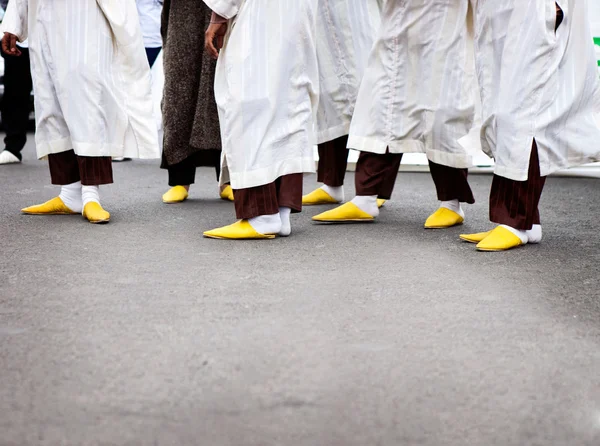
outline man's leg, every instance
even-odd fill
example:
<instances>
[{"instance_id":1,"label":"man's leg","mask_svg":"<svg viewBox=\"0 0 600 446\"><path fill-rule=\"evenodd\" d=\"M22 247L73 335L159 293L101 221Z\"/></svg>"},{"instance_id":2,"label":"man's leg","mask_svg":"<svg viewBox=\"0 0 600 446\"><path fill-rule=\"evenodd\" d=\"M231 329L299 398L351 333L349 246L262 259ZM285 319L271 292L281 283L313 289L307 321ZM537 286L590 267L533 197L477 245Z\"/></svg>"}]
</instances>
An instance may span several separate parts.
<instances>
[{"instance_id":1,"label":"man's leg","mask_svg":"<svg viewBox=\"0 0 600 446\"><path fill-rule=\"evenodd\" d=\"M478 243L477 248L483 251L503 251L529 243L540 243L542 236L542 231L538 206L540 201L546 178L541 176L537 146L534 141L531 154L527 181L514 181L494 174L490 196L490 220L495 223L501 225L492 231L484 233L460 235L462 239L469 242Z\"/></svg>"},{"instance_id":2,"label":"man's leg","mask_svg":"<svg viewBox=\"0 0 600 446\"><path fill-rule=\"evenodd\" d=\"M3 56L5 60L4 93L0 109L2 122L6 133L4 141L6 153L0 153L0 164L8 164L12 162L19 162L22 158L21 152L26 144L31 102L30 97L32 89L32 81L30 69L29 49L21 48L22 55L18 57Z\"/></svg>"},{"instance_id":3,"label":"man's leg","mask_svg":"<svg viewBox=\"0 0 600 446\"><path fill-rule=\"evenodd\" d=\"M195 183L196 166L193 159L191 156L176 164L168 165L164 152L163 151L162 167L167 169L168 173L168 184L171 188L162 197L163 202L170 204L183 202L188 198L190 185Z\"/></svg>"},{"instance_id":4,"label":"man's leg","mask_svg":"<svg viewBox=\"0 0 600 446\"><path fill-rule=\"evenodd\" d=\"M355 178L356 197L352 201L330 211L314 216L312 220L324 222L340 222L373 221L379 214L377 199L387 200L391 197L402 159L402 154L377 154L366 152L362 152L357 163Z\"/></svg>"},{"instance_id":5,"label":"man's leg","mask_svg":"<svg viewBox=\"0 0 600 446\"><path fill-rule=\"evenodd\" d=\"M48 161L51 179L52 184L61 186L61 191L59 196L43 204L29 207L22 210L23 213L34 215L52 215L79 214L83 211L82 194L82 187L78 160L73 150L48 155Z\"/></svg>"},{"instance_id":6,"label":"man's leg","mask_svg":"<svg viewBox=\"0 0 600 446\"><path fill-rule=\"evenodd\" d=\"M468 182L468 169L460 169L442 165L429 161L430 172L436 188L438 199L441 203L440 208L428 218L425 224L425 228L432 229L438 229L451 227L460 224L464 221L464 212L460 203L466 203L473 204L475 201L472 191Z\"/></svg>"},{"instance_id":7,"label":"man's leg","mask_svg":"<svg viewBox=\"0 0 600 446\"><path fill-rule=\"evenodd\" d=\"M348 136L344 136L331 141L324 143L318 145L319 159L317 173L317 181L324 184L320 188L303 197L303 205L309 205L332 204L343 202L344 198L343 186L346 171L349 152L347 148Z\"/></svg>"},{"instance_id":8,"label":"man's leg","mask_svg":"<svg viewBox=\"0 0 600 446\"><path fill-rule=\"evenodd\" d=\"M110 214L102 208L100 202L99 185L113 184L112 157L88 157L78 156L77 159L82 187L81 194L83 209L83 216L91 223L107 223L110 219Z\"/></svg>"},{"instance_id":9,"label":"man's leg","mask_svg":"<svg viewBox=\"0 0 600 446\"><path fill-rule=\"evenodd\" d=\"M298 213L302 211L303 174L291 174L279 178L276 182L278 204L281 222L282 226L279 235L284 236L289 236L291 233L290 213Z\"/></svg>"}]
</instances>

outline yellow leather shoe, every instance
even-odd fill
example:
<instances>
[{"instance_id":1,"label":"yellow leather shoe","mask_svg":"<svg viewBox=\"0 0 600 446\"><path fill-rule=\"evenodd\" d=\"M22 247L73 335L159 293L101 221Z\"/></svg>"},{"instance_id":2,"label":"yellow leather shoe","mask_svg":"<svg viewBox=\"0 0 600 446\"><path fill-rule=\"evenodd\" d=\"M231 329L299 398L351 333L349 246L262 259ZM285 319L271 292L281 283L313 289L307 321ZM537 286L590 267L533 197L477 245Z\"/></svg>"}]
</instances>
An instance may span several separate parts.
<instances>
[{"instance_id":1,"label":"yellow leather shoe","mask_svg":"<svg viewBox=\"0 0 600 446\"><path fill-rule=\"evenodd\" d=\"M504 251L524 245L523 241L517 236L507 229L501 226L498 226L485 238L476 246L479 251L493 252Z\"/></svg>"},{"instance_id":2,"label":"yellow leather shoe","mask_svg":"<svg viewBox=\"0 0 600 446\"><path fill-rule=\"evenodd\" d=\"M445 208L439 208L436 212L431 215L426 221L424 225L425 229L442 229L447 228L461 224L464 222L464 218L457 213L449 209Z\"/></svg>"},{"instance_id":3,"label":"yellow leather shoe","mask_svg":"<svg viewBox=\"0 0 600 446\"><path fill-rule=\"evenodd\" d=\"M28 207L21 210L22 214L35 215L74 215L79 213L73 211L66 206L60 197L56 197L42 204Z\"/></svg>"},{"instance_id":4,"label":"yellow leather shoe","mask_svg":"<svg viewBox=\"0 0 600 446\"><path fill-rule=\"evenodd\" d=\"M321 188L318 188L312 192L302 197L302 205L305 206L319 205L334 204L339 204L340 202L336 200Z\"/></svg>"},{"instance_id":5,"label":"yellow leather shoe","mask_svg":"<svg viewBox=\"0 0 600 446\"><path fill-rule=\"evenodd\" d=\"M220 192L220 198L224 200L233 202L234 200L234 195L232 187L230 185L226 185L224 189Z\"/></svg>"},{"instance_id":6,"label":"yellow leather shoe","mask_svg":"<svg viewBox=\"0 0 600 446\"><path fill-rule=\"evenodd\" d=\"M256 231L247 220L241 220L233 224L209 231L204 232L204 237L214 239L237 240L251 240L272 239L276 238L274 234L262 234Z\"/></svg>"},{"instance_id":7,"label":"yellow leather shoe","mask_svg":"<svg viewBox=\"0 0 600 446\"><path fill-rule=\"evenodd\" d=\"M162 196L163 202L169 204L175 203L179 203L185 201L188 197L188 192L185 187L181 186L174 186Z\"/></svg>"},{"instance_id":8,"label":"yellow leather shoe","mask_svg":"<svg viewBox=\"0 0 600 446\"><path fill-rule=\"evenodd\" d=\"M378 208L379 208L383 207L387 200L383 199L377 199L377 204Z\"/></svg>"},{"instance_id":9,"label":"yellow leather shoe","mask_svg":"<svg viewBox=\"0 0 600 446\"><path fill-rule=\"evenodd\" d=\"M84 206L83 213L83 217L87 219L90 223L97 224L108 223L110 220L110 214L102 208L100 204L96 202L89 202Z\"/></svg>"},{"instance_id":10,"label":"yellow leather shoe","mask_svg":"<svg viewBox=\"0 0 600 446\"><path fill-rule=\"evenodd\" d=\"M490 235L492 231L486 231L488 232L483 232L471 234L463 234L459 235L460 239L466 242L470 243L474 243L476 244L480 242L485 239L488 235Z\"/></svg>"},{"instance_id":11,"label":"yellow leather shoe","mask_svg":"<svg viewBox=\"0 0 600 446\"><path fill-rule=\"evenodd\" d=\"M325 212L313 217L312 220L319 222L339 223L350 222L371 222L375 220L373 216L363 211L352 202L348 202L334 209Z\"/></svg>"}]
</instances>

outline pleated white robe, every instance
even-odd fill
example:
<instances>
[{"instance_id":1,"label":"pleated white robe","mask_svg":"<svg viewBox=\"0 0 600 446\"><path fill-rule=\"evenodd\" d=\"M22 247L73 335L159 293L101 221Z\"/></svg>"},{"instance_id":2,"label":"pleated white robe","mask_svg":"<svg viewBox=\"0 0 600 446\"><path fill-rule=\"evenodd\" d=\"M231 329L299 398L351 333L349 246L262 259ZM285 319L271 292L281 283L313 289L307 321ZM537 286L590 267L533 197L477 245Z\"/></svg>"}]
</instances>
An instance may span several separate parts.
<instances>
[{"instance_id":1,"label":"pleated white robe","mask_svg":"<svg viewBox=\"0 0 600 446\"><path fill-rule=\"evenodd\" d=\"M360 84L369 54L372 48L380 20L379 6L376 0L320 0L317 22L317 47L320 87L320 97L317 118L317 142L321 144L348 135Z\"/></svg>"},{"instance_id":2,"label":"pleated white robe","mask_svg":"<svg viewBox=\"0 0 600 446\"><path fill-rule=\"evenodd\" d=\"M592 37L589 26L587 0L557 0L565 15L564 21L555 34L556 14L555 0L477 0L473 2L475 13L476 62L483 106L483 124L481 132L481 144L484 151L495 159L495 174L521 182L527 179L532 142L537 142L542 177L561 169L600 160L600 85Z\"/></svg>"},{"instance_id":3,"label":"pleated white robe","mask_svg":"<svg viewBox=\"0 0 600 446\"><path fill-rule=\"evenodd\" d=\"M383 7L380 31L368 61L368 66L361 85L350 130L348 147L362 151L383 154L388 150L392 153L424 152L432 162L456 168L466 168L471 166L471 156L457 140L468 134L473 122L476 90L472 46L468 24L469 0L425 0L421 1L386 1Z\"/></svg>"},{"instance_id":4,"label":"pleated white robe","mask_svg":"<svg viewBox=\"0 0 600 446\"><path fill-rule=\"evenodd\" d=\"M316 142L314 126L318 100L318 74L316 50L316 20L318 0L204 0L207 5L218 14L231 20L225 44L219 55L215 83L215 95L218 106L222 137L224 160L221 183L229 181L234 189L244 189L268 184L285 175L315 171L313 147Z\"/></svg>"},{"instance_id":5,"label":"pleated white robe","mask_svg":"<svg viewBox=\"0 0 600 446\"><path fill-rule=\"evenodd\" d=\"M36 116L36 145L39 158L73 149L77 155L94 157L111 156L124 156L134 158L156 158L160 157L157 132L152 112L153 107L150 84L150 72L144 49L135 0L11 0L2 25L2 31L14 34L22 41L29 38Z\"/></svg>"}]
</instances>

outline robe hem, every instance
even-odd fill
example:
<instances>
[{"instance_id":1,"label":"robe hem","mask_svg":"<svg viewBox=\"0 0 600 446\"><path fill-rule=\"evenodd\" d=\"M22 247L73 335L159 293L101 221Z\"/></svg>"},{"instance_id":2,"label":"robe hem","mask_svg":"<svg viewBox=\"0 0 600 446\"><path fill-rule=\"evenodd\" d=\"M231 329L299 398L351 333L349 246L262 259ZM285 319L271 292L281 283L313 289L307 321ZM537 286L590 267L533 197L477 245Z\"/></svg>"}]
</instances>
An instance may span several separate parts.
<instances>
[{"instance_id":1,"label":"robe hem","mask_svg":"<svg viewBox=\"0 0 600 446\"><path fill-rule=\"evenodd\" d=\"M233 189L243 189L265 185L277 180L281 176L300 173L315 173L315 162L312 156L283 161L274 166L256 170L243 172L233 172L228 167L227 171L229 181Z\"/></svg>"},{"instance_id":2,"label":"robe hem","mask_svg":"<svg viewBox=\"0 0 600 446\"><path fill-rule=\"evenodd\" d=\"M317 144L321 144L332 141L341 137L348 135L350 131L350 122L346 122L337 126L322 130L317 132Z\"/></svg>"}]
</instances>

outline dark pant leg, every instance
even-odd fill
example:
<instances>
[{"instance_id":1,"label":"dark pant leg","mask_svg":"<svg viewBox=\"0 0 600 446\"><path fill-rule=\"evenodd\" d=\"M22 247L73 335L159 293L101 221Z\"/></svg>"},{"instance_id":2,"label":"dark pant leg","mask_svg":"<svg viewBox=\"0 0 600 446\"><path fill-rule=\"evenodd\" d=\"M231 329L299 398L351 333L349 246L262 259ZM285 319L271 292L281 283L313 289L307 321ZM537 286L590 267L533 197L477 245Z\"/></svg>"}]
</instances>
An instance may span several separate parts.
<instances>
[{"instance_id":1,"label":"dark pant leg","mask_svg":"<svg viewBox=\"0 0 600 446\"><path fill-rule=\"evenodd\" d=\"M82 186L96 186L108 184L112 184L113 182L112 157L91 157L77 156L78 165Z\"/></svg>"},{"instance_id":2,"label":"dark pant leg","mask_svg":"<svg viewBox=\"0 0 600 446\"><path fill-rule=\"evenodd\" d=\"M328 186L335 187L339 187L343 186L346 171L349 152L347 148L348 136L344 136L331 141L324 143L318 145L319 160L318 165L318 182L322 183Z\"/></svg>"},{"instance_id":3,"label":"dark pant leg","mask_svg":"<svg viewBox=\"0 0 600 446\"><path fill-rule=\"evenodd\" d=\"M377 195L378 198L385 199L390 199L391 197L402 159L402 154L393 154L389 153L383 154L377 154L366 152L361 152L357 164L355 176L355 181L356 195L361 196L370 196Z\"/></svg>"},{"instance_id":4,"label":"dark pant leg","mask_svg":"<svg viewBox=\"0 0 600 446\"><path fill-rule=\"evenodd\" d=\"M196 164L192 157L189 157L179 163L165 167L168 171L168 185L172 187L177 186L188 186L195 183ZM166 165L165 157L163 152L163 165Z\"/></svg>"},{"instance_id":5,"label":"dark pant leg","mask_svg":"<svg viewBox=\"0 0 600 446\"><path fill-rule=\"evenodd\" d=\"M66 185L81 181L78 159L73 150L69 151L48 155L48 160L51 178L51 183L55 185Z\"/></svg>"},{"instance_id":6,"label":"dark pant leg","mask_svg":"<svg viewBox=\"0 0 600 446\"><path fill-rule=\"evenodd\" d=\"M237 219L248 219L263 215L271 215L279 213L279 207L277 186L276 181L271 183L256 187L241 189L234 189L234 202Z\"/></svg>"},{"instance_id":7,"label":"dark pant leg","mask_svg":"<svg viewBox=\"0 0 600 446\"><path fill-rule=\"evenodd\" d=\"M147 48L149 47L145 48L145 49L148 61L151 68L152 68L162 48L161 47L153 48Z\"/></svg>"},{"instance_id":8,"label":"dark pant leg","mask_svg":"<svg viewBox=\"0 0 600 446\"><path fill-rule=\"evenodd\" d=\"M31 103L30 97L32 89L32 81L30 69L29 49L21 48L22 55L18 57L1 54L5 60L4 87L4 93L0 107L1 117L6 134L4 141L6 150L8 150L20 159L22 159L21 152L26 143Z\"/></svg>"},{"instance_id":9,"label":"dark pant leg","mask_svg":"<svg viewBox=\"0 0 600 446\"><path fill-rule=\"evenodd\" d=\"M458 201L471 204L475 203L474 195L468 182L468 169L460 169L442 165L429 161L430 172L436 188L438 200L443 201L460 200Z\"/></svg>"},{"instance_id":10,"label":"dark pant leg","mask_svg":"<svg viewBox=\"0 0 600 446\"><path fill-rule=\"evenodd\" d=\"M303 174L302 173L299 173L282 176L275 182L277 191L278 203L278 207L287 207L291 208L293 214L301 212L302 208Z\"/></svg>"},{"instance_id":11,"label":"dark pant leg","mask_svg":"<svg viewBox=\"0 0 600 446\"><path fill-rule=\"evenodd\" d=\"M539 224L540 220L538 206L545 183L546 177L541 178L537 145L534 141L530 159L528 177L527 181L515 181L496 175L493 179L490 197L490 220L495 223L502 224L521 230L530 230L534 224Z\"/></svg>"}]
</instances>

